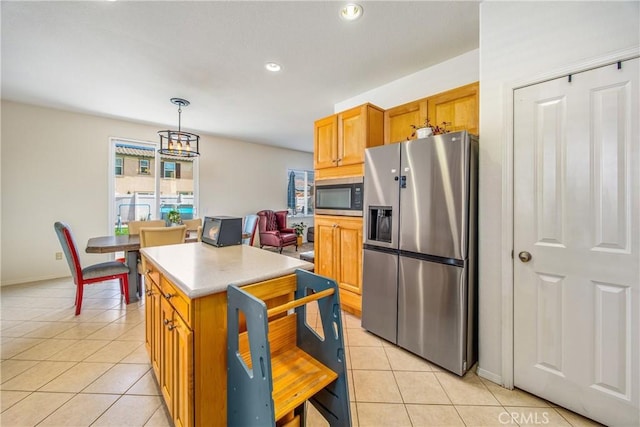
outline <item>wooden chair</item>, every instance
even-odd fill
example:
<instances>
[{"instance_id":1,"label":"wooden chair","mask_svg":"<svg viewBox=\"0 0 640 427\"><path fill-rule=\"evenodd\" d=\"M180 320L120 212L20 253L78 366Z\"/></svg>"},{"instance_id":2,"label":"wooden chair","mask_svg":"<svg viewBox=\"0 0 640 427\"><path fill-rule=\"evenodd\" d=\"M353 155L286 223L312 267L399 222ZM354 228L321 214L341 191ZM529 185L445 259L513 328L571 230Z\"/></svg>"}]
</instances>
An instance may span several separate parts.
<instances>
[{"instance_id":1,"label":"wooden chair","mask_svg":"<svg viewBox=\"0 0 640 427\"><path fill-rule=\"evenodd\" d=\"M184 243L186 236L186 228L185 224L180 226L164 227L144 227L140 229L140 248L177 244ZM138 272L143 278L146 268L144 262L144 258L143 257L138 265Z\"/></svg>"},{"instance_id":2,"label":"wooden chair","mask_svg":"<svg viewBox=\"0 0 640 427\"><path fill-rule=\"evenodd\" d=\"M146 247L159 246L183 243L185 242L187 225L179 225L181 226L165 227L144 227L139 230L140 234L140 247L142 248Z\"/></svg>"},{"instance_id":3,"label":"wooden chair","mask_svg":"<svg viewBox=\"0 0 640 427\"><path fill-rule=\"evenodd\" d=\"M139 232L140 228L145 227L145 228L152 227L162 227L166 226L166 222L163 220L151 220L147 221L130 221L128 224L128 229L129 235L136 235L140 234Z\"/></svg>"},{"instance_id":4,"label":"wooden chair","mask_svg":"<svg viewBox=\"0 0 640 427\"><path fill-rule=\"evenodd\" d=\"M119 279L120 283L121 292L125 297L125 302L129 304L129 293L128 284L129 266L117 261L112 261L96 264L83 268L80 263L76 245L69 226L62 222L57 222L53 225L64 252L76 286L75 315L79 315L81 311L84 285L96 283L114 279Z\"/></svg>"},{"instance_id":5,"label":"wooden chair","mask_svg":"<svg viewBox=\"0 0 640 427\"><path fill-rule=\"evenodd\" d=\"M245 216L243 223L243 236L249 235L251 237L246 237L242 239L242 243L253 247L255 232L257 228L258 220L258 215L253 214Z\"/></svg>"},{"instance_id":6,"label":"wooden chair","mask_svg":"<svg viewBox=\"0 0 640 427\"><path fill-rule=\"evenodd\" d=\"M166 225L165 220L150 220L146 221L130 221L128 224L128 235L138 235L141 227L162 227ZM125 258L117 258L116 260L123 263L127 263Z\"/></svg>"},{"instance_id":7,"label":"wooden chair","mask_svg":"<svg viewBox=\"0 0 640 427\"><path fill-rule=\"evenodd\" d=\"M182 224L186 226L187 234L189 236L191 232L195 232L197 233L198 241L200 241L201 237L200 235L202 230L202 219L200 218L195 218L193 219L188 220L184 220L183 219Z\"/></svg>"}]
</instances>

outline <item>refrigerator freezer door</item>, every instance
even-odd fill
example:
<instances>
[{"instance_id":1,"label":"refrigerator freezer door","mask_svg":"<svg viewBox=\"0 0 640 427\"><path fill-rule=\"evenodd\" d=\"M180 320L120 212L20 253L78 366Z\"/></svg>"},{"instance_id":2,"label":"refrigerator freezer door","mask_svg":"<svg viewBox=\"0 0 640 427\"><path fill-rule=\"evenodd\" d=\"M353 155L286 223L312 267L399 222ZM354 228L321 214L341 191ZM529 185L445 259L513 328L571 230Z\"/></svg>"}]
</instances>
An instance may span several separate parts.
<instances>
[{"instance_id":1,"label":"refrigerator freezer door","mask_svg":"<svg viewBox=\"0 0 640 427\"><path fill-rule=\"evenodd\" d=\"M399 194L400 143L365 149L364 203L364 243L386 248L398 248ZM387 211L386 207L390 207L390 222L387 216L384 224L390 231L391 239L375 239L376 233L379 229L371 218L371 210L377 208L376 212Z\"/></svg>"},{"instance_id":2,"label":"refrigerator freezer door","mask_svg":"<svg viewBox=\"0 0 640 427\"><path fill-rule=\"evenodd\" d=\"M401 180L406 179L406 187L400 190L400 217L401 228L398 246L401 250L460 260L466 259L468 252L467 230L469 214L469 165L470 147L468 134L464 132L456 132L408 142L402 144Z\"/></svg>"},{"instance_id":3,"label":"refrigerator freezer door","mask_svg":"<svg viewBox=\"0 0 640 427\"><path fill-rule=\"evenodd\" d=\"M466 354L467 311L466 272L463 268L400 256L399 261L398 320L398 345L459 375L465 374L466 367L464 361Z\"/></svg>"},{"instance_id":4,"label":"refrigerator freezer door","mask_svg":"<svg viewBox=\"0 0 640 427\"><path fill-rule=\"evenodd\" d=\"M371 332L393 343L397 343L397 299L398 255L372 250L365 249L363 257L363 277L362 326Z\"/></svg>"}]
</instances>

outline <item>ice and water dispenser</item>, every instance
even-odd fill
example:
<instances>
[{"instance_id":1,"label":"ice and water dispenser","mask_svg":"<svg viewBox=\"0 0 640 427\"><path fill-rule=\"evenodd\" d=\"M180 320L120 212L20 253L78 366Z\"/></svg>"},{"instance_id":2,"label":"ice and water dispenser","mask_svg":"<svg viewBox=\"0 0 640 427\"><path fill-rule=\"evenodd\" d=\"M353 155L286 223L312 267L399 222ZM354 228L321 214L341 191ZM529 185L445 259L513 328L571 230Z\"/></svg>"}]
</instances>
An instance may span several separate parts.
<instances>
[{"instance_id":1,"label":"ice and water dispenser","mask_svg":"<svg viewBox=\"0 0 640 427\"><path fill-rule=\"evenodd\" d=\"M368 222L369 226L368 235L368 240L373 241L377 241L391 243L392 239L392 207L388 206L371 206L368 211Z\"/></svg>"}]
</instances>

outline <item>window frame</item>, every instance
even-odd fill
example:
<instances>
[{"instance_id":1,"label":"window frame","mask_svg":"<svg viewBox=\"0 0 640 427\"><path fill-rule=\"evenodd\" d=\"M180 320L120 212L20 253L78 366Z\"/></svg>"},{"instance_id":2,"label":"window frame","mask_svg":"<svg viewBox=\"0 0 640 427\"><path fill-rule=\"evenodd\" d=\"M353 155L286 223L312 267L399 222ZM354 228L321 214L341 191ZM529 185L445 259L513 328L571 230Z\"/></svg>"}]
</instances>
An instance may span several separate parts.
<instances>
[{"instance_id":1,"label":"window frame","mask_svg":"<svg viewBox=\"0 0 640 427\"><path fill-rule=\"evenodd\" d=\"M116 151L116 145L123 144L129 144L138 145L152 149L155 153L150 166L151 174L154 178L155 186L156 203L153 209L152 217L160 218L160 203L162 195L160 191L162 179L161 172L161 165L162 157L158 152L159 146L159 142L155 141L147 141L130 138L116 137L108 137L109 150L107 165L109 173L108 190L106 195L108 208L107 221L105 224L105 235L112 235L113 233L117 215L115 207L115 196L116 179L125 176L124 162L125 157L118 157L123 159L123 175L115 175L115 159L118 158ZM196 218L199 213L199 158L193 158L192 163L193 195L193 214Z\"/></svg>"},{"instance_id":2,"label":"window frame","mask_svg":"<svg viewBox=\"0 0 640 427\"><path fill-rule=\"evenodd\" d=\"M286 191L287 197L287 205L290 217L300 216L303 217L313 216L315 211L315 170L293 169L287 169L287 187ZM292 212L288 204L288 197L289 177L292 171L295 175L293 176L298 176L302 174L304 179L303 190L304 194L299 198L296 194L296 207ZM302 198L302 211L298 213L298 199Z\"/></svg>"},{"instance_id":3,"label":"window frame","mask_svg":"<svg viewBox=\"0 0 640 427\"><path fill-rule=\"evenodd\" d=\"M116 155L114 163L114 174L116 177L125 175L124 174L124 158L122 157L117 157ZM116 172L119 167L120 169L120 173Z\"/></svg>"},{"instance_id":4,"label":"window frame","mask_svg":"<svg viewBox=\"0 0 640 427\"><path fill-rule=\"evenodd\" d=\"M141 159L138 159L138 174L141 175L150 175L151 162L150 159L143 158L139 158ZM147 166L143 166L143 162L145 162ZM144 167L147 170L143 170Z\"/></svg>"},{"instance_id":5,"label":"window frame","mask_svg":"<svg viewBox=\"0 0 640 427\"><path fill-rule=\"evenodd\" d=\"M177 168L176 166L177 162L175 161L169 161L163 160L162 163L162 179L176 179L176 172ZM167 165L173 165L173 169L169 171L172 172L172 176L167 176Z\"/></svg>"}]
</instances>

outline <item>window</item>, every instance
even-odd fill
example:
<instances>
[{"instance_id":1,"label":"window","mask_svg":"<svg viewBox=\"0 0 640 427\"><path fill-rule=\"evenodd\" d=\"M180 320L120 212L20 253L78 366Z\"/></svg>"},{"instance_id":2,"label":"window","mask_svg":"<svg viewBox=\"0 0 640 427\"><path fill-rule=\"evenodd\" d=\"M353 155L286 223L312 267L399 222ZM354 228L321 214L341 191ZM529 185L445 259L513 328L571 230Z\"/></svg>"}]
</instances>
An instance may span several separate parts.
<instances>
[{"instance_id":1,"label":"window","mask_svg":"<svg viewBox=\"0 0 640 427\"><path fill-rule=\"evenodd\" d=\"M115 160L115 175L118 176L122 176L124 167L123 166L123 158L119 157L116 157Z\"/></svg>"},{"instance_id":2,"label":"window","mask_svg":"<svg viewBox=\"0 0 640 427\"><path fill-rule=\"evenodd\" d=\"M314 171L296 170L288 170L287 195L287 205L290 215L313 215L314 209L315 194Z\"/></svg>"},{"instance_id":3,"label":"window","mask_svg":"<svg viewBox=\"0 0 640 427\"><path fill-rule=\"evenodd\" d=\"M168 178L172 179L176 178L176 163L174 162L169 162L166 161L162 162L162 177L164 178Z\"/></svg>"},{"instance_id":4,"label":"window","mask_svg":"<svg viewBox=\"0 0 640 427\"><path fill-rule=\"evenodd\" d=\"M149 159L139 159L139 174L148 175L150 172L150 163Z\"/></svg>"}]
</instances>

